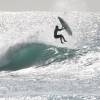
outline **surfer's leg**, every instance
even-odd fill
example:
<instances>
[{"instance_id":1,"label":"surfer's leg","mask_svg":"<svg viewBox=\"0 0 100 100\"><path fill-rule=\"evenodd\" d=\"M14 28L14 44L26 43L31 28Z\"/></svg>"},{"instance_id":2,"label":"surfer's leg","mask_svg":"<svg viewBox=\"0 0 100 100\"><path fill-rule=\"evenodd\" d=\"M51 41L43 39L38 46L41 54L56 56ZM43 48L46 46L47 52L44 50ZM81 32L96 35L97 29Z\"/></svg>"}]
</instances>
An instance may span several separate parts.
<instances>
[{"instance_id":1,"label":"surfer's leg","mask_svg":"<svg viewBox=\"0 0 100 100\"><path fill-rule=\"evenodd\" d=\"M60 39L61 43L63 43L62 38L61 36Z\"/></svg>"},{"instance_id":2,"label":"surfer's leg","mask_svg":"<svg viewBox=\"0 0 100 100\"><path fill-rule=\"evenodd\" d=\"M63 43L62 39L63 41L62 35L56 35L55 38L60 38L61 43Z\"/></svg>"},{"instance_id":3,"label":"surfer's leg","mask_svg":"<svg viewBox=\"0 0 100 100\"><path fill-rule=\"evenodd\" d=\"M64 37L65 36L61 35L65 43L66 42L67 42Z\"/></svg>"},{"instance_id":4,"label":"surfer's leg","mask_svg":"<svg viewBox=\"0 0 100 100\"><path fill-rule=\"evenodd\" d=\"M63 40L62 42L63 38L61 34L59 35L58 35L62 44L63 44Z\"/></svg>"}]
</instances>

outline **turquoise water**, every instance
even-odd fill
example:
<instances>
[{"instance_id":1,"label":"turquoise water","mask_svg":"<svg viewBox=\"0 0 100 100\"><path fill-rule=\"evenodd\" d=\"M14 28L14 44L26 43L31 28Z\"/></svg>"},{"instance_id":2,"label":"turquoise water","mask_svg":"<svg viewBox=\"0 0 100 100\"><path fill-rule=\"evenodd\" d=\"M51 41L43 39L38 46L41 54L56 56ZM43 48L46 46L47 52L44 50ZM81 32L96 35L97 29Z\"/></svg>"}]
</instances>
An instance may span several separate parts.
<instances>
[{"instance_id":1,"label":"turquoise water","mask_svg":"<svg viewBox=\"0 0 100 100\"><path fill-rule=\"evenodd\" d=\"M3 65L1 62L0 66L0 70L17 70L32 66L32 65L36 65L36 67L40 67L45 66L51 64L55 62L59 62L63 61L67 59L69 60L74 58L76 55L76 51L78 50L64 48L48 45L41 43L32 43L30 44L19 44L13 47L12 47L6 52L5 57L5 58L7 62L7 64Z\"/></svg>"}]
</instances>

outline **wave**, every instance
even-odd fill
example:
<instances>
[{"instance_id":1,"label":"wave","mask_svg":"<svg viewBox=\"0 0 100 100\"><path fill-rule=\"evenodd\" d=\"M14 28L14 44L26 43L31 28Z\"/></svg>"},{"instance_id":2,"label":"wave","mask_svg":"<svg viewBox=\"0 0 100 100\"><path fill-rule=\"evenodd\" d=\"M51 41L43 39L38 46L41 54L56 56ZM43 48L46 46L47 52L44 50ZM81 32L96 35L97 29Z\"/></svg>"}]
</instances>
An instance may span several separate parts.
<instances>
[{"instance_id":1,"label":"wave","mask_svg":"<svg viewBox=\"0 0 100 100\"><path fill-rule=\"evenodd\" d=\"M2 61L4 62L0 61L0 70L16 70L21 69L35 65L38 67L43 66L45 66L55 62L59 62L63 61L67 59L69 60L73 58L76 54L75 52L77 51L74 49L63 48L50 45L48 45L41 43L24 43L22 44L18 44L14 46L9 48L5 55L1 60L4 60Z\"/></svg>"},{"instance_id":2,"label":"wave","mask_svg":"<svg viewBox=\"0 0 100 100\"><path fill-rule=\"evenodd\" d=\"M100 68L100 14L84 13L71 12L67 13L52 14L44 13L46 14L38 13L28 13L24 12L26 13L1 13L0 16L0 72L0 77L1 81L0 86L1 86L0 93L2 95L12 95L16 96L22 94L22 95L27 94L27 95L44 94L44 93L52 95L51 93L56 94L80 94L84 95L84 92L86 95L90 94L94 94L98 95L99 91ZM59 25L60 26L58 19L57 20L58 15L65 19L67 21L71 28L73 32L73 36L71 37L67 35L65 31L61 32L67 40L68 42L65 44L61 44L59 39L54 40L53 35L55 25ZM78 96L71 97L49 96L51 97L47 97L47 99L56 99L61 98L61 99L65 98L72 99L92 99L92 97L86 97L85 98ZM68 49L70 48L77 48L75 49Z\"/></svg>"},{"instance_id":3,"label":"wave","mask_svg":"<svg viewBox=\"0 0 100 100\"><path fill-rule=\"evenodd\" d=\"M100 46L99 40L100 34L99 36L100 26L99 22L100 24L99 18L100 14L84 13L85 14L76 12L59 14L42 14L42 12L39 16L38 13L34 13L30 12L31 13L8 13L2 14L0 15L1 17L0 21L2 24L0 27L1 31L0 32L0 58L0 70L17 70L25 68L32 66L41 67L46 66L52 64L56 62L62 62L66 60L71 60L75 61L73 59L83 55L89 51L93 50L94 49L89 47L92 45L93 46ZM71 37L68 36L65 31L62 32L64 36L67 40L67 44L63 45L60 43L59 39L54 40L53 36L54 28L56 24L60 25L57 18L58 15L60 15L67 21L71 28L73 32L73 36ZM87 48L75 49L68 49L69 47L73 48L82 47L87 44ZM3 54L2 53L3 49L7 53ZM69 64L65 62L67 66ZM61 47L56 47L59 46Z\"/></svg>"}]
</instances>

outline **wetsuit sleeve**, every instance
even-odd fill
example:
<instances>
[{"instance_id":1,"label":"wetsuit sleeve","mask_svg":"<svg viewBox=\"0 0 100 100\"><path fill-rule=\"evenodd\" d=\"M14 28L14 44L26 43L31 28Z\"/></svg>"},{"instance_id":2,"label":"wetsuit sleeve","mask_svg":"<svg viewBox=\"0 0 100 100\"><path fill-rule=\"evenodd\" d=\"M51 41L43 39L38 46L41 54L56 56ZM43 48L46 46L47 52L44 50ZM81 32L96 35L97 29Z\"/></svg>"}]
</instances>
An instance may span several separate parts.
<instances>
[{"instance_id":1,"label":"wetsuit sleeve","mask_svg":"<svg viewBox=\"0 0 100 100\"><path fill-rule=\"evenodd\" d=\"M57 29L60 31L64 29L64 27L60 28L62 29Z\"/></svg>"}]
</instances>

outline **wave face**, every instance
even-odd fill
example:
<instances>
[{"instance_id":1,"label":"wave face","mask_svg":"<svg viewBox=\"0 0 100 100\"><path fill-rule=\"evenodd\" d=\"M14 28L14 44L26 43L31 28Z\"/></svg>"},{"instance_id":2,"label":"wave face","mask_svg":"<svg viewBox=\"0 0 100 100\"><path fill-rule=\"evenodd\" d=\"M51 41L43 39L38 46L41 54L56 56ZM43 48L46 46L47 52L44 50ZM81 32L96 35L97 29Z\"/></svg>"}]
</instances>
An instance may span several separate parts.
<instances>
[{"instance_id":1,"label":"wave face","mask_svg":"<svg viewBox=\"0 0 100 100\"><path fill-rule=\"evenodd\" d=\"M0 15L0 88L0 96L5 97L10 97L8 96L15 97L22 97L29 96L29 98L33 97L34 99L36 96L38 100L43 98L47 100L61 99L78 100L98 100L100 97L100 85L99 87L100 79L100 14L98 13L66 12L59 12L55 13L51 12L1 12ZM69 36L65 30L57 34L63 34L68 42L61 44L60 39L54 39L53 35L55 24L61 26L57 18L58 16L62 17L68 24L73 32L73 36Z\"/></svg>"},{"instance_id":2,"label":"wave face","mask_svg":"<svg viewBox=\"0 0 100 100\"><path fill-rule=\"evenodd\" d=\"M12 47L10 47L3 58L0 60L4 59L2 60L6 60L7 64L5 65L1 60L0 66L0 70L17 70L32 66L32 65L36 65L37 67L42 66L42 67L53 63L54 62L59 62L63 61L67 59L72 59L75 55L75 50L73 49L62 48L53 46L40 43L33 43L29 44L17 44L16 46Z\"/></svg>"}]
</instances>

